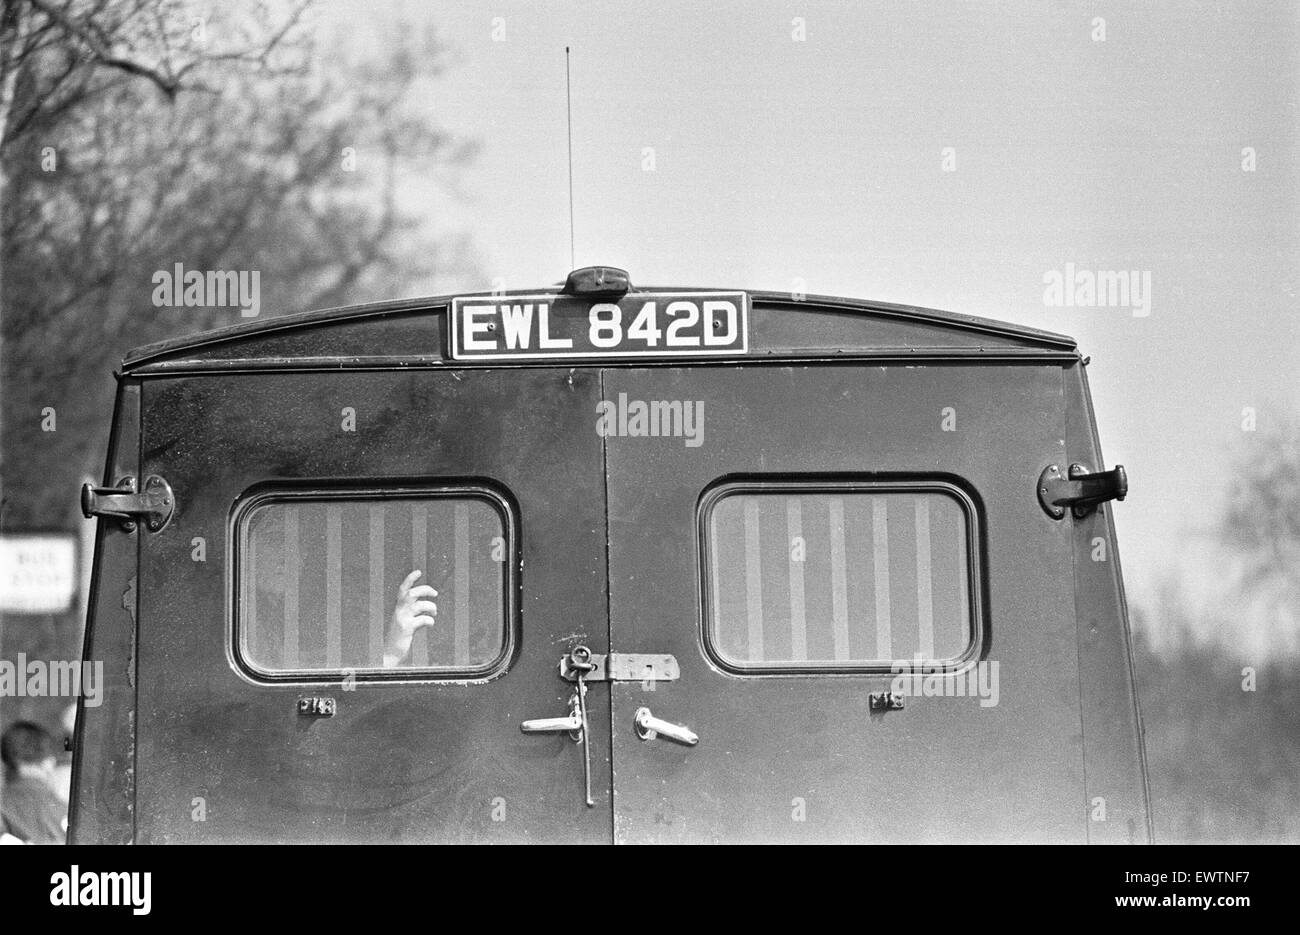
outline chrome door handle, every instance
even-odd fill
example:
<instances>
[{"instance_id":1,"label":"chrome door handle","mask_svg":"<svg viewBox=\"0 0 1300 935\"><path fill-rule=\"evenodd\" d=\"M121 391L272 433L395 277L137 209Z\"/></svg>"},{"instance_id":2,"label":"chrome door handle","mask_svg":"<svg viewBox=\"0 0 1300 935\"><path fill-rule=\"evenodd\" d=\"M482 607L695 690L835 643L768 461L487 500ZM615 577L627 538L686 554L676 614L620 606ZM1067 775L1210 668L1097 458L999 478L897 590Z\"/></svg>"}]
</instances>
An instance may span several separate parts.
<instances>
[{"instance_id":1,"label":"chrome door handle","mask_svg":"<svg viewBox=\"0 0 1300 935\"><path fill-rule=\"evenodd\" d=\"M686 745L693 746L698 743L698 735L685 726L671 723L655 717L647 707L641 707L635 712L634 721L637 734L642 741L650 740L660 735Z\"/></svg>"},{"instance_id":2,"label":"chrome door handle","mask_svg":"<svg viewBox=\"0 0 1300 935\"><path fill-rule=\"evenodd\" d=\"M525 733L555 733L580 731L583 726L580 715L575 714L564 717L545 718L526 720L521 723L521 730Z\"/></svg>"},{"instance_id":3,"label":"chrome door handle","mask_svg":"<svg viewBox=\"0 0 1300 935\"><path fill-rule=\"evenodd\" d=\"M583 740L582 733L585 726L582 707L576 690L569 700L569 712L568 716L524 720L520 725L521 731L525 733L569 733L575 742Z\"/></svg>"}]
</instances>

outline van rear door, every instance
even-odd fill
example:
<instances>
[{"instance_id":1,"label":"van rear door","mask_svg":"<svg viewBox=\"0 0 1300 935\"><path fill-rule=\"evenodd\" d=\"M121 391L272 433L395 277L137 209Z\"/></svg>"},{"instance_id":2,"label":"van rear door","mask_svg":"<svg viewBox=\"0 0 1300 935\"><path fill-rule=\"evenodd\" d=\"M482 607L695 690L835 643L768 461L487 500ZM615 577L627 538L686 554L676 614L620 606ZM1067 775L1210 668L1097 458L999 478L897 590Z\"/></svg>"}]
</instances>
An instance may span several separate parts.
<instances>
[{"instance_id":1,"label":"van rear door","mask_svg":"<svg viewBox=\"0 0 1300 935\"><path fill-rule=\"evenodd\" d=\"M607 437L611 645L621 653L673 653L681 671L676 681L612 683L615 841L805 840L809 841L1084 840L1085 806L1069 524L1049 520L1037 501L1034 482L1048 463L1064 463L1062 385L1059 366L1039 363L890 365L847 363L604 370L604 398L622 405L703 404L701 437ZM896 684L890 662L919 659L965 676ZM694 746L634 726L646 713L699 735ZM935 696L961 685L976 697ZM892 710L885 691L906 691Z\"/></svg>"},{"instance_id":2,"label":"van rear door","mask_svg":"<svg viewBox=\"0 0 1300 935\"><path fill-rule=\"evenodd\" d=\"M163 531L140 535L136 839L141 842L286 841L609 841L611 827L607 703L590 705L594 808L581 799L581 753L567 733L523 735L521 720L565 715L572 688L556 676L556 660L574 642L607 651L604 485L601 444L591 424L599 394L598 370L563 369L206 372L142 380L142 474L165 478L176 495L175 515ZM438 591L438 629L421 633L402 667L383 668L385 629L400 583L414 569Z\"/></svg>"}]
</instances>

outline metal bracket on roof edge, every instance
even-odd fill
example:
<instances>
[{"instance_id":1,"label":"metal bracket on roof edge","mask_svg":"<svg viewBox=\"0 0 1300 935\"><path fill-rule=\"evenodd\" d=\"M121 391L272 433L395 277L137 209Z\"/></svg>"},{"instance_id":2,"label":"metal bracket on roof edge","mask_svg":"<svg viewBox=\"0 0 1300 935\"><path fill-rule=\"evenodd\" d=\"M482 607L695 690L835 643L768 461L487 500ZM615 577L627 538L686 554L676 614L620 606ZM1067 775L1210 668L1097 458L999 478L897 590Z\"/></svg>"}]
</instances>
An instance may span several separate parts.
<instances>
[{"instance_id":1,"label":"metal bracket on roof edge","mask_svg":"<svg viewBox=\"0 0 1300 935\"><path fill-rule=\"evenodd\" d=\"M175 508L175 498L169 483L159 475L148 475L141 490L134 476L120 478L117 487L102 487L85 483L81 493L81 508L85 518L106 517L117 519L125 532L135 531L137 520L143 519L150 532L159 532L169 523Z\"/></svg>"},{"instance_id":2,"label":"metal bracket on roof edge","mask_svg":"<svg viewBox=\"0 0 1300 935\"><path fill-rule=\"evenodd\" d=\"M1075 463L1070 465L1067 475L1063 476L1058 465L1053 464L1044 469L1038 480L1037 487L1040 504L1049 516L1058 520L1064 518L1068 506L1076 518L1083 518L1095 510L1101 503L1112 500L1124 500L1128 490L1127 475L1122 465L1116 465L1112 470L1093 473L1083 464Z\"/></svg>"}]
</instances>

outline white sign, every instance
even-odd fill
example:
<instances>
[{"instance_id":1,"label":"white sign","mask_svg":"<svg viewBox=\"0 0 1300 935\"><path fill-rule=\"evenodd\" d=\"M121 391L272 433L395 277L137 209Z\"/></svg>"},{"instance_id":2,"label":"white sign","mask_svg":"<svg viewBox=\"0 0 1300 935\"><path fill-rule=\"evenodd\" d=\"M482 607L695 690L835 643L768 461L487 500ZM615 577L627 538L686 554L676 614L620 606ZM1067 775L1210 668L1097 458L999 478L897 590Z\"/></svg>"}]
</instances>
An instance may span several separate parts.
<instances>
[{"instance_id":1,"label":"white sign","mask_svg":"<svg viewBox=\"0 0 1300 935\"><path fill-rule=\"evenodd\" d=\"M749 298L748 293L631 293L606 301L551 294L453 298L451 312L451 357L460 360L493 360L567 358L665 357L747 355Z\"/></svg>"},{"instance_id":2,"label":"white sign","mask_svg":"<svg viewBox=\"0 0 1300 935\"><path fill-rule=\"evenodd\" d=\"M47 614L64 612L70 608L76 589L76 541L73 535L47 534L0 536L0 612L19 614Z\"/></svg>"}]
</instances>

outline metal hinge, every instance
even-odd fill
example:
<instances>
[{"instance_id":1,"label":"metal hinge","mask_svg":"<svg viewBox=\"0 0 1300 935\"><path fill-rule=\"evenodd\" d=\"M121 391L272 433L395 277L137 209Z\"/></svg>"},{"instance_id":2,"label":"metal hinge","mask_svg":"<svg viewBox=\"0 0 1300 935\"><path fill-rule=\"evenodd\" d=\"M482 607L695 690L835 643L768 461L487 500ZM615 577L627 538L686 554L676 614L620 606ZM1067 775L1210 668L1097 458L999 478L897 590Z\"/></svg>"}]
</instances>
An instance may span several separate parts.
<instances>
[{"instance_id":1,"label":"metal hinge","mask_svg":"<svg viewBox=\"0 0 1300 935\"><path fill-rule=\"evenodd\" d=\"M134 531L137 519L143 519L148 529L156 533L164 528L172 516L176 500L168 482L158 475L150 475L145 479L143 491L138 489L136 477L121 478L116 487L98 487L87 483L81 490L81 508L85 517L110 517L118 519L126 532Z\"/></svg>"},{"instance_id":2,"label":"metal hinge","mask_svg":"<svg viewBox=\"0 0 1300 935\"><path fill-rule=\"evenodd\" d=\"M642 682L675 681L681 676L676 656L668 654L648 654L626 653L593 654L586 650L585 657L576 661L592 667L581 672L587 682L610 681L638 681ZM587 648L578 646L574 652L563 656L559 664L560 676L569 681L576 681L579 673L574 656Z\"/></svg>"},{"instance_id":3,"label":"metal hinge","mask_svg":"<svg viewBox=\"0 0 1300 935\"><path fill-rule=\"evenodd\" d=\"M873 711L900 710L904 708L904 696L899 693L891 691L869 692L869 708Z\"/></svg>"},{"instance_id":4,"label":"metal hinge","mask_svg":"<svg viewBox=\"0 0 1300 935\"><path fill-rule=\"evenodd\" d=\"M1063 477L1058 466L1054 464L1048 466L1039 477L1037 486L1040 503L1047 514L1055 519L1064 518L1067 507L1071 507L1076 518L1087 516L1101 503L1111 500L1124 501L1128 490L1127 474L1121 464L1109 471L1090 473L1088 467L1082 464L1075 463L1070 465L1067 477Z\"/></svg>"}]
</instances>

